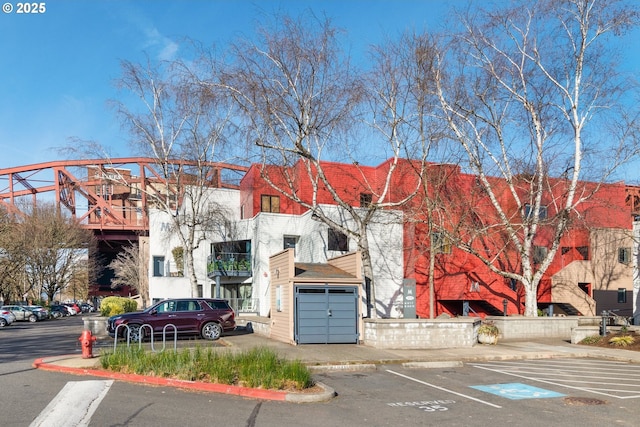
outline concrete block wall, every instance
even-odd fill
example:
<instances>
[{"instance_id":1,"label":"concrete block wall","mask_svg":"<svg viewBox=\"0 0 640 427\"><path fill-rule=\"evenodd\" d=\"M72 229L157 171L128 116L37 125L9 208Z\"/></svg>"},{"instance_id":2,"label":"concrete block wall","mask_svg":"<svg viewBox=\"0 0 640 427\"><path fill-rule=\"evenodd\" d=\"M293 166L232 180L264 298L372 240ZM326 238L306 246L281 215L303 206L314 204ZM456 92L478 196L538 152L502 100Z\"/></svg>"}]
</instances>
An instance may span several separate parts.
<instances>
[{"instance_id":1,"label":"concrete block wall","mask_svg":"<svg viewBox=\"0 0 640 427\"><path fill-rule=\"evenodd\" d=\"M478 318L465 318L435 319L364 319L364 331L361 335L363 343L376 348L387 349L413 349L436 348L460 348L471 347L477 344L477 328L480 323Z\"/></svg>"},{"instance_id":2,"label":"concrete block wall","mask_svg":"<svg viewBox=\"0 0 640 427\"><path fill-rule=\"evenodd\" d=\"M572 329L581 326L599 325L601 317L574 316L558 317L531 317L515 316L511 317L493 316L487 316L486 320L494 323L500 330L502 340L520 340L550 338L558 338L566 340L570 340L572 336Z\"/></svg>"}]
</instances>

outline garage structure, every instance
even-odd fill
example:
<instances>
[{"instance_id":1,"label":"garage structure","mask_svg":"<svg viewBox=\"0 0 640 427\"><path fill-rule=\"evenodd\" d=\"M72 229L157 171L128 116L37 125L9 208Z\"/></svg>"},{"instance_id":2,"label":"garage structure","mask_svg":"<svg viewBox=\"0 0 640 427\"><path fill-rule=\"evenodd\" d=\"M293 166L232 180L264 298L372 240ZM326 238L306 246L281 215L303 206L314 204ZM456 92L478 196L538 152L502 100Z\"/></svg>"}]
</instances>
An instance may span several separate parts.
<instances>
[{"instance_id":1,"label":"garage structure","mask_svg":"<svg viewBox=\"0 0 640 427\"><path fill-rule=\"evenodd\" d=\"M360 253L356 252L330 259L325 263L295 263L294 258L294 249L288 249L270 257L271 331L271 338L294 344L359 343L362 329L362 274Z\"/></svg>"}]
</instances>

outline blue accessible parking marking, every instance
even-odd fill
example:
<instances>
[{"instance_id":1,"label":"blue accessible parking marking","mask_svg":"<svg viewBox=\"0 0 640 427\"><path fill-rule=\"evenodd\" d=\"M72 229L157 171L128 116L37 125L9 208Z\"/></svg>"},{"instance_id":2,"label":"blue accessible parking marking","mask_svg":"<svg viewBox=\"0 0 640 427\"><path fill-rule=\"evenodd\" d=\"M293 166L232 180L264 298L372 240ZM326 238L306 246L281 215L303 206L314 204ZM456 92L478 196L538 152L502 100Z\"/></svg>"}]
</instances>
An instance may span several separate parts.
<instances>
[{"instance_id":1,"label":"blue accessible parking marking","mask_svg":"<svg viewBox=\"0 0 640 427\"><path fill-rule=\"evenodd\" d=\"M507 398L513 400L540 398L544 398L561 397L566 395L560 393L535 387L520 383L505 383L507 384L502 384L471 386L469 387L479 390Z\"/></svg>"}]
</instances>

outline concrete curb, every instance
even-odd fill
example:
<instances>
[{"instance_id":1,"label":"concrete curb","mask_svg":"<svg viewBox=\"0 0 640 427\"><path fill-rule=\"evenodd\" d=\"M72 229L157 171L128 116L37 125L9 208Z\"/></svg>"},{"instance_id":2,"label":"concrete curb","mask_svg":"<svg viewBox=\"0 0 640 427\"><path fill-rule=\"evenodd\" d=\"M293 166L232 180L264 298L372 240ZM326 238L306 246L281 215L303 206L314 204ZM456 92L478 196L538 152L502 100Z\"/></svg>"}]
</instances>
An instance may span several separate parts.
<instances>
[{"instance_id":1,"label":"concrete curb","mask_svg":"<svg viewBox=\"0 0 640 427\"><path fill-rule=\"evenodd\" d=\"M91 368L67 366L48 361L50 359L54 362L60 358L77 359L77 356L61 356L57 358L42 358L36 359L33 363L33 368L49 371L66 373L76 375L87 375L153 386L167 386L196 391L219 393L266 400L300 403L324 402L333 398L336 394L333 389L321 383L315 383L323 390L317 393L301 392L291 392L276 390L259 389L247 387L164 378L114 372ZM89 363L93 363L86 359L81 359Z\"/></svg>"}]
</instances>

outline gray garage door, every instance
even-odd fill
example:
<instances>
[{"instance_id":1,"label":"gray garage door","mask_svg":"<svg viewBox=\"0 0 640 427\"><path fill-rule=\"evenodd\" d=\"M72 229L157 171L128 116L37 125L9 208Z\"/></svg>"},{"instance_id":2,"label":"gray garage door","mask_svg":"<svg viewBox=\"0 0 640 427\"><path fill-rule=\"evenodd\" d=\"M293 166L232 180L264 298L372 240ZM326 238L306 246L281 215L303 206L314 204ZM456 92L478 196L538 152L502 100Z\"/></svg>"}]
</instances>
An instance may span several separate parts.
<instances>
[{"instance_id":1,"label":"gray garage door","mask_svg":"<svg viewBox=\"0 0 640 427\"><path fill-rule=\"evenodd\" d=\"M329 343L358 343L357 321L358 317L358 298L357 287L349 286L342 287L332 286L295 286L295 339L298 344Z\"/></svg>"}]
</instances>

